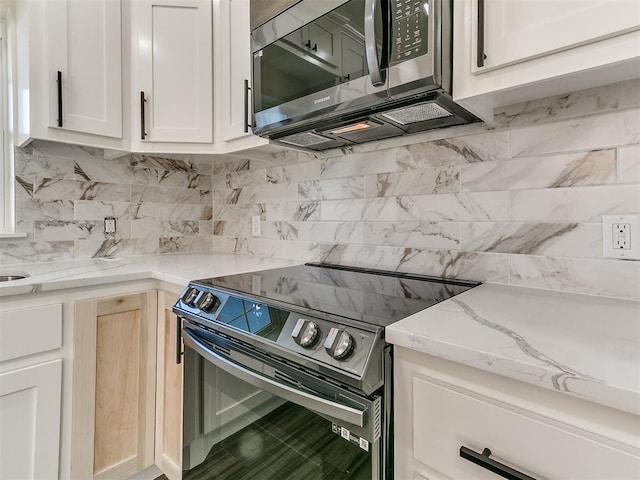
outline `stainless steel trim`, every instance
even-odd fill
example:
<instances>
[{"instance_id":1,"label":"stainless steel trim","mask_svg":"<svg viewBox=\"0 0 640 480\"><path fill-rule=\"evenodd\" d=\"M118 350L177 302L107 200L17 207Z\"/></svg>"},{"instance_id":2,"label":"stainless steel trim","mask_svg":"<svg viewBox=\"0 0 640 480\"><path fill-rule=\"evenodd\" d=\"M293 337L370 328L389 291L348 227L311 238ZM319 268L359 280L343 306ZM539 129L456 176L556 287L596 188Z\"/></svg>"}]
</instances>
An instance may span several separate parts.
<instances>
[{"instance_id":1,"label":"stainless steel trim","mask_svg":"<svg viewBox=\"0 0 640 480\"><path fill-rule=\"evenodd\" d=\"M365 50L367 63L372 85L376 87L384 85L385 81L385 76L383 71L381 71L380 60L378 56L376 40L376 30L375 21L377 8L380 0L366 0L364 16L365 38ZM382 48L388 48L384 44Z\"/></svg>"},{"instance_id":2,"label":"stainless steel trim","mask_svg":"<svg viewBox=\"0 0 640 480\"><path fill-rule=\"evenodd\" d=\"M262 389L287 400L324 415L328 415L337 419L359 426L364 427L366 412L324 399L282 384L265 377L234 363L211 351L190 332L182 330L183 342L204 358L224 371L254 386Z\"/></svg>"}]
</instances>

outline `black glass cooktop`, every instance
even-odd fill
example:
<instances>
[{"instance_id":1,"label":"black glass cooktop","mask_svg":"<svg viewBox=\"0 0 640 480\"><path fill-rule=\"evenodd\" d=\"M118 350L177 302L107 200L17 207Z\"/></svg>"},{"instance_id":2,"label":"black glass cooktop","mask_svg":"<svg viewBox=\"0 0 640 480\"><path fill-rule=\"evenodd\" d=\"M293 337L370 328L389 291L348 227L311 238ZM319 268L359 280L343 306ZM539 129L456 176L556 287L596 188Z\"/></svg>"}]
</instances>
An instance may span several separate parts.
<instances>
[{"instance_id":1,"label":"black glass cooktop","mask_svg":"<svg viewBox=\"0 0 640 480\"><path fill-rule=\"evenodd\" d=\"M194 282L261 299L266 303L272 300L309 310L345 317L354 320L384 327L476 286L477 282L466 281L351 267L309 263L304 265L199 280Z\"/></svg>"}]
</instances>

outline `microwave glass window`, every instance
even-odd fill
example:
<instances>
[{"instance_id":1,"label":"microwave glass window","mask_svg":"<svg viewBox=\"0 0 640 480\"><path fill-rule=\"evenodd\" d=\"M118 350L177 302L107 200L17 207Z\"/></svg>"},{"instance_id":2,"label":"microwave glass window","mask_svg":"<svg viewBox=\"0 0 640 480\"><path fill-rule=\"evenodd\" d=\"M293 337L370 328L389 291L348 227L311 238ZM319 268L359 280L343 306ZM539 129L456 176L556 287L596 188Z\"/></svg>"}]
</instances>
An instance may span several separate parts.
<instances>
[{"instance_id":1,"label":"microwave glass window","mask_svg":"<svg viewBox=\"0 0 640 480\"><path fill-rule=\"evenodd\" d=\"M264 48L255 58L254 75L258 76L253 83L262 86L255 105L256 111L262 111L302 97L308 96L367 75L368 71L365 50L364 11L365 0L352 0ZM378 41L378 48L382 49L382 36Z\"/></svg>"}]
</instances>

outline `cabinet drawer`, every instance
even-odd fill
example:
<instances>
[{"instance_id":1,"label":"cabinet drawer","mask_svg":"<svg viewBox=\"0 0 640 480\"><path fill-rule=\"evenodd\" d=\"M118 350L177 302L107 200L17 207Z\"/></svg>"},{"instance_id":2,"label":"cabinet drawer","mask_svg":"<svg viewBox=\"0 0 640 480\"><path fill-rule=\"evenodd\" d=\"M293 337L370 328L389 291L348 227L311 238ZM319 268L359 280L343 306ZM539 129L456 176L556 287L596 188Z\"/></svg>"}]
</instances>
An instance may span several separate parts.
<instances>
[{"instance_id":1,"label":"cabinet drawer","mask_svg":"<svg viewBox=\"0 0 640 480\"><path fill-rule=\"evenodd\" d=\"M62 303L52 304L0 312L0 362L60 348L62 344Z\"/></svg>"},{"instance_id":2,"label":"cabinet drawer","mask_svg":"<svg viewBox=\"0 0 640 480\"><path fill-rule=\"evenodd\" d=\"M485 447L490 449L492 459L538 479L578 479L623 480L640 478L640 458L633 447L618 445L628 451L616 448L611 441L514 407L484 398L477 397L470 393L420 378L413 377L413 416L414 420L413 445L415 459L453 479L494 480L501 477L459 456L460 447L464 446L480 453Z\"/></svg>"}]
</instances>

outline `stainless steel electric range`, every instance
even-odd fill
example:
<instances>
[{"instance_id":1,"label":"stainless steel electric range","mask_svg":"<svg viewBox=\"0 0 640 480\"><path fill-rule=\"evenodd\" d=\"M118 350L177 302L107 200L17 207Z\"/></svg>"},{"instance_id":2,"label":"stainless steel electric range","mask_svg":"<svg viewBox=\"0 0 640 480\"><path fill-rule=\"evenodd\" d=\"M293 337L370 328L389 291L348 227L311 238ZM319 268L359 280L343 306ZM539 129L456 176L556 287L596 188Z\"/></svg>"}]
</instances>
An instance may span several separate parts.
<instances>
[{"instance_id":1,"label":"stainless steel electric range","mask_svg":"<svg viewBox=\"0 0 640 480\"><path fill-rule=\"evenodd\" d=\"M192 281L172 309L178 315L182 341L178 346L177 362L184 361L183 404L183 479L250 480L296 479L313 480L389 480L393 478L392 346L385 342L384 327L477 285L471 282L323 264L307 264L298 266Z\"/></svg>"}]
</instances>

